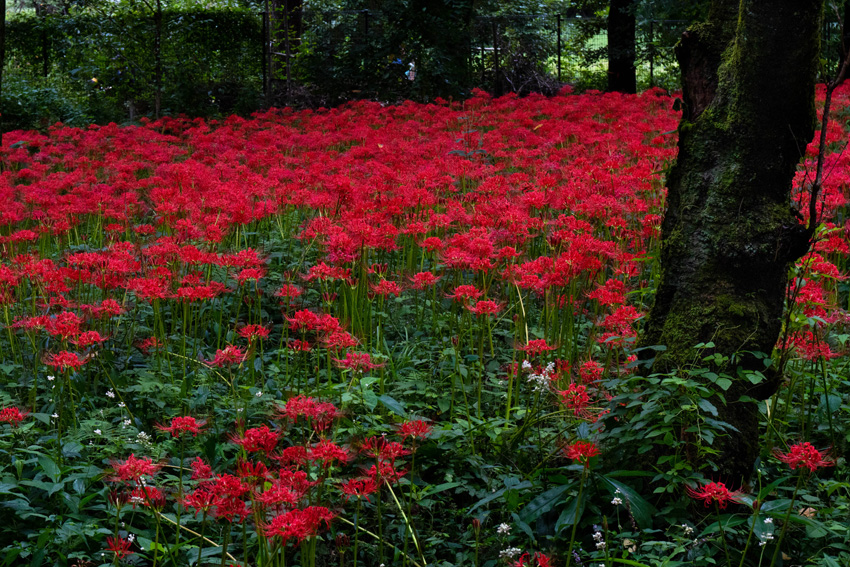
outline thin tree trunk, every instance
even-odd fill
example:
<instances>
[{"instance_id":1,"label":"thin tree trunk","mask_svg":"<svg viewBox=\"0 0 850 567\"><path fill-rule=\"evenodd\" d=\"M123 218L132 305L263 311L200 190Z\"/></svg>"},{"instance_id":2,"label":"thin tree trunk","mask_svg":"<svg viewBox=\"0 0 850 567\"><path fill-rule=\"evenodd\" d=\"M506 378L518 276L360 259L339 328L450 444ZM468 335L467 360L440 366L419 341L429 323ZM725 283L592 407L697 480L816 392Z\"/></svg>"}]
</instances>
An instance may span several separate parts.
<instances>
[{"instance_id":1,"label":"thin tree trunk","mask_svg":"<svg viewBox=\"0 0 850 567\"><path fill-rule=\"evenodd\" d=\"M0 0L0 11L2 14L2 23L0 23L0 100L2 100L2 86L3 70L5 63L5 47L6 25L6 0ZM2 108L0 105L0 150L2 147L3 130L2 125Z\"/></svg>"},{"instance_id":2,"label":"thin tree trunk","mask_svg":"<svg viewBox=\"0 0 850 567\"><path fill-rule=\"evenodd\" d=\"M161 0L157 0L154 16L155 30L155 43L154 47L155 67L155 119L160 118L161 108L162 78L162 56L161 51L162 29L163 17Z\"/></svg>"},{"instance_id":3,"label":"thin tree trunk","mask_svg":"<svg viewBox=\"0 0 850 567\"><path fill-rule=\"evenodd\" d=\"M611 0L608 18L608 91L631 93L636 93L636 71L635 67L636 53L636 45L635 41L636 29L635 0Z\"/></svg>"},{"instance_id":4,"label":"thin tree trunk","mask_svg":"<svg viewBox=\"0 0 850 567\"><path fill-rule=\"evenodd\" d=\"M656 359L655 369L664 370L702 363L697 343L715 343L712 351L727 356L739 355L734 364L764 371L761 361L749 352L772 353L780 332L789 265L808 251L809 240L790 201L791 183L798 163L813 135L815 122L814 89L818 59L822 3L791 0L715 0L708 22L694 27L684 34L678 53L682 71L684 112L679 129L678 158L667 179L667 209L662 226L661 281L640 344L666 346L668 350ZM776 391L782 378L773 374L767 382L754 388L747 380L736 380L725 394L726 404L717 404L722 419L738 429L714 443L721 453L716 460L723 480L736 484L749 477L758 452L758 415L755 403L738 401L742 395L764 400Z\"/></svg>"}]
</instances>

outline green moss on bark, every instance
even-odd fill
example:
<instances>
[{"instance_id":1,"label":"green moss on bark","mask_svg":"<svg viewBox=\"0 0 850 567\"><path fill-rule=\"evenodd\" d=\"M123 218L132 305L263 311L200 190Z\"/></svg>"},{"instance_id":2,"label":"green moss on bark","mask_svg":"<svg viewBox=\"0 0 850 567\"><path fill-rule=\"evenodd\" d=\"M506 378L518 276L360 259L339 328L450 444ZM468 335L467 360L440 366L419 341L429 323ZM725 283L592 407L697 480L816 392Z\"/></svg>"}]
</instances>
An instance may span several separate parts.
<instances>
[{"instance_id":1,"label":"green moss on bark","mask_svg":"<svg viewBox=\"0 0 850 567\"><path fill-rule=\"evenodd\" d=\"M644 346L662 344L668 349L656 359L656 370L668 370L696 362L695 344L713 342L717 352L727 356L743 351L771 352L779 335L789 265L806 250L790 200L791 183L801 153L814 134L814 82L818 55L821 6L816 2L745 0L741 2L717 1L712 21L690 30L680 49L686 110L679 130L679 157L668 178L668 207L662 227L661 281L641 342ZM743 432L753 432L757 413L733 402L750 390L746 382L733 384L720 416L743 433L722 440L726 478L747 477L757 453ZM761 365L755 357L740 359L745 366ZM735 21L731 17L734 3L740 10ZM715 71L705 71L713 62Z\"/></svg>"}]
</instances>

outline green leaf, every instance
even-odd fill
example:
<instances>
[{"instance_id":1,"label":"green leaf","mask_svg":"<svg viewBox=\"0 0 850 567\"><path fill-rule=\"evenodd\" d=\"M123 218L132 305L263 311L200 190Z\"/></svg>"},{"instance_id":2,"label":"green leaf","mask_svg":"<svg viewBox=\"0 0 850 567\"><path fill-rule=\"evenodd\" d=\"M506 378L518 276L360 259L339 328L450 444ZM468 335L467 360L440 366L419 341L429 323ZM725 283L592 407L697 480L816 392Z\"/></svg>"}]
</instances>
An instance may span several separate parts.
<instances>
[{"instance_id":1,"label":"green leaf","mask_svg":"<svg viewBox=\"0 0 850 567\"><path fill-rule=\"evenodd\" d=\"M557 503L561 501L563 496L569 489L573 487L573 483L553 487L539 495L526 505L519 514L520 519L527 523L533 522L543 515L551 510Z\"/></svg>"},{"instance_id":2,"label":"green leaf","mask_svg":"<svg viewBox=\"0 0 850 567\"><path fill-rule=\"evenodd\" d=\"M407 413L402 403L399 402L390 396L385 394L378 397L377 399L386 407L391 411L396 414L404 418L407 418Z\"/></svg>"},{"instance_id":3,"label":"green leaf","mask_svg":"<svg viewBox=\"0 0 850 567\"><path fill-rule=\"evenodd\" d=\"M600 475L600 479L607 484L613 494L617 489L627 498L630 505L632 513L636 521L641 528L651 528L653 521L653 517L657 510L636 491L627 485L615 480L609 476Z\"/></svg>"},{"instance_id":4,"label":"green leaf","mask_svg":"<svg viewBox=\"0 0 850 567\"><path fill-rule=\"evenodd\" d=\"M562 512L555 525L555 529L556 535L565 527L570 526L579 521L580 521L584 508L584 498L581 498L582 502L581 503L578 498L572 500L570 504Z\"/></svg>"},{"instance_id":5,"label":"green leaf","mask_svg":"<svg viewBox=\"0 0 850 567\"><path fill-rule=\"evenodd\" d=\"M721 377L717 379L716 383L722 390L727 391L731 387L732 383L731 379Z\"/></svg>"},{"instance_id":6,"label":"green leaf","mask_svg":"<svg viewBox=\"0 0 850 567\"><path fill-rule=\"evenodd\" d=\"M718 416L718 412L716 407L710 402L706 399L703 398L698 401L698 406L704 411L710 413L715 416Z\"/></svg>"},{"instance_id":7,"label":"green leaf","mask_svg":"<svg viewBox=\"0 0 850 567\"><path fill-rule=\"evenodd\" d=\"M57 464L49 457L45 455L38 458L39 464L44 472L51 480L54 483L58 482L61 475L61 471Z\"/></svg>"}]
</instances>

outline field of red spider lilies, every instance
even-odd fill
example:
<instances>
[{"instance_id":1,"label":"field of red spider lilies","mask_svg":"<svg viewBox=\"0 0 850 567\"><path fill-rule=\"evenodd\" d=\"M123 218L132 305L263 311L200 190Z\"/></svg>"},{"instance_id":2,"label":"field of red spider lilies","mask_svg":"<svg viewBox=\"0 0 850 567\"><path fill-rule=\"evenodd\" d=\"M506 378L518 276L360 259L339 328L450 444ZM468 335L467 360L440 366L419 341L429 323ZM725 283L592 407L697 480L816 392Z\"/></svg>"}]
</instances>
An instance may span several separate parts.
<instances>
[{"instance_id":1,"label":"field of red spider lilies","mask_svg":"<svg viewBox=\"0 0 850 567\"><path fill-rule=\"evenodd\" d=\"M636 374L632 347L656 284L664 173L675 157L677 119L672 98L657 90L634 96L599 94L491 98L482 92L462 103L353 104L327 111L277 110L219 121L170 117L136 126L51 127L48 132L6 132L0 157L0 510L0 565L444 566L715 565L848 564L850 489L845 459L850 425L847 207L850 155L845 149L850 90L836 92L823 197L824 223L813 251L799 262L788 293L791 315L779 347L789 353L782 392L762 405L765 447L755 484L729 487L713 480L714 440L728 429L713 417L731 377L695 365L671 375ZM811 146L797 177L795 199L803 212L817 148Z\"/></svg>"}]
</instances>

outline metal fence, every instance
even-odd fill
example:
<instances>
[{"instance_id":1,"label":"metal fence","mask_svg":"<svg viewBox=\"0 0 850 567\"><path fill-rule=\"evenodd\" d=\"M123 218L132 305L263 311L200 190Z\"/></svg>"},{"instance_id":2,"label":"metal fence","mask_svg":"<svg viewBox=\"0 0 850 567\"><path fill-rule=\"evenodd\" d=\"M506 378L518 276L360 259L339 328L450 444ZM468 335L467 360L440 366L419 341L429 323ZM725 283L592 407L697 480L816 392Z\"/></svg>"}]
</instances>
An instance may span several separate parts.
<instances>
[{"instance_id":1,"label":"metal fence","mask_svg":"<svg viewBox=\"0 0 850 567\"><path fill-rule=\"evenodd\" d=\"M7 25L3 121L23 121L29 93L33 101L60 84L58 95L86 108L85 119L108 120L110 107L130 116L150 114L155 90L160 84L163 112L198 114L248 112L275 100L272 95L286 81L337 90L333 103L350 98L423 99L434 96L435 88L446 80L430 45L408 41L383 11L304 12L300 37L293 37L286 49L271 41L267 14L244 11L168 11L163 14L160 49L156 52L154 14L82 15L13 18ZM507 92L551 92L563 83L585 82L585 86L603 88L607 61L607 39L604 20L568 18L558 13L474 18L467 40L468 52L464 76L451 78L466 90L477 87L499 94ZM636 48L640 87L656 86L662 76L665 87L676 74L671 51L686 23L678 21L639 21Z\"/></svg>"}]
</instances>

